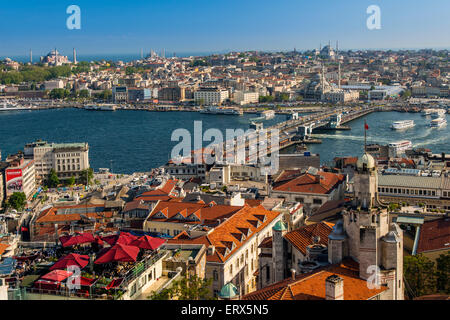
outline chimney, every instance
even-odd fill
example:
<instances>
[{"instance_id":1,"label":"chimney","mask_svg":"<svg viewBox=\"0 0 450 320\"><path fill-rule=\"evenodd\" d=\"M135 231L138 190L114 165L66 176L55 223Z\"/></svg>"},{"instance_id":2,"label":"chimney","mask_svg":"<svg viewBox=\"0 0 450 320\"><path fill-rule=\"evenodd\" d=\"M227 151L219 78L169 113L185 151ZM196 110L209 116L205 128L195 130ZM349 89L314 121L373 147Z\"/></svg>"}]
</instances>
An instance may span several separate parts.
<instances>
[{"instance_id":1,"label":"chimney","mask_svg":"<svg viewBox=\"0 0 450 320\"><path fill-rule=\"evenodd\" d=\"M343 300L344 296L344 285L343 281L345 281L339 276L334 274L334 275L329 276L326 280L326 300Z\"/></svg>"},{"instance_id":2,"label":"chimney","mask_svg":"<svg viewBox=\"0 0 450 320\"><path fill-rule=\"evenodd\" d=\"M295 280L296 275L296 271L293 267L290 271L291 271L291 276L292 280Z\"/></svg>"}]
</instances>

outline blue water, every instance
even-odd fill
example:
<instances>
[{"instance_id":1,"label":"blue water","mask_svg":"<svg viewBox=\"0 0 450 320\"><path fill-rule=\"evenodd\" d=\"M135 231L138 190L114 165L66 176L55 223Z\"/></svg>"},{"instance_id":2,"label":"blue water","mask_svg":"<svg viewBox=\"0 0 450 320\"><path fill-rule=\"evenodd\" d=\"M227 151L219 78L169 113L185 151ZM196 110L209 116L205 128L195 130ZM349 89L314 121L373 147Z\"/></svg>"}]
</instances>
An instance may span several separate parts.
<instances>
[{"instance_id":1,"label":"blue water","mask_svg":"<svg viewBox=\"0 0 450 320\"><path fill-rule=\"evenodd\" d=\"M201 114L194 112L163 112L131 111L99 112L76 109L52 109L54 110L0 112L0 148L5 159L6 155L22 150L26 143L41 139L51 142L88 142L90 146L90 164L95 169L104 167L111 168L118 173L129 173L137 171L146 171L164 164L170 157L171 150L179 142L170 140L173 129L184 128L193 133L194 120L202 120L203 132L210 128L218 128L225 134L226 129L249 129L249 119L257 116L253 114L246 114L242 116L216 115ZM430 128L428 125L431 119L415 113L381 112L371 114L365 117L369 127L367 134L367 142L384 144L404 139L411 140L414 147L428 147L435 153L445 152L450 154L450 124L441 128ZM335 156L356 156L362 154L364 139L364 117L346 124L353 129L349 131L339 131L313 135L323 140L322 144L308 146L311 152L320 154L322 163L328 164ZM391 121L413 119L417 126L405 131L395 131L390 129ZM274 119L265 122L265 126L286 120L286 115L277 115ZM205 141L204 146L210 143Z\"/></svg>"},{"instance_id":2,"label":"blue water","mask_svg":"<svg viewBox=\"0 0 450 320\"><path fill-rule=\"evenodd\" d=\"M225 138L226 129L249 129L249 119L258 116L254 114L246 114L242 116L201 114L197 112L164 112L130 111L100 112L77 109L54 109L50 110L28 111L0 112L0 149L2 153L3 159L9 154L22 150L25 144L40 139L50 142L62 143L67 142L88 142L90 146L89 154L91 167L95 169L102 168L111 168L117 173L129 173L139 171L148 171L152 168L165 164L170 157L172 149L179 141L171 141L172 132L176 129L183 128L193 132L195 119L202 121L203 132L210 128L216 128L222 131ZM273 119L263 122L268 126L287 119L285 115L278 115ZM208 146L209 142L204 142L204 146Z\"/></svg>"},{"instance_id":3,"label":"blue water","mask_svg":"<svg viewBox=\"0 0 450 320\"><path fill-rule=\"evenodd\" d=\"M140 50L136 53L110 54L83 54L79 52L77 54L77 61L99 61L103 60L110 61L118 61L129 62L139 60L141 59ZM204 56L208 56L214 54L224 53L227 51L214 52L167 52L166 50L165 55L166 58L171 58L175 53L176 57ZM15 61L20 62L27 63L30 59L29 55L18 55L6 56L0 54L0 61L8 57ZM39 62L40 56L45 56L48 52L43 53L33 53L33 62L35 63ZM72 61L73 55L73 51L67 52L61 52L61 50L59 54L67 56L70 61ZM145 58L149 53L145 51L143 52ZM162 55L159 49L156 53L159 55Z\"/></svg>"},{"instance_id":4,"label":"blue water","mask_svg":"<svg viewBox=\"0 0 450 320\"><path fill-rule=\"evenodd\" d=\"M315 153L319 153L321 157L321 161L328 164L335 157L354 155L359 155L363 152L364 144L364 120L366 120L369 127L367 131L367 144L376 143L385 145L391 142L402 140L410 140L414 147L430 148L433 153L450 152L450 117L446 114L448 124L440 128L434 128L428 127L432 117L425 117L420 113L380 112L377 113L372 113L363 118L357 119L345 125L352 127L350 131L332 131L322 134L314 134L315 137L322 139L323 143L319 145L309 145L309 150ZM414 120L415 127L400 131L392 130L390 127L393 121L398 121L400 120Z\"/></svg>"}]
</instances>

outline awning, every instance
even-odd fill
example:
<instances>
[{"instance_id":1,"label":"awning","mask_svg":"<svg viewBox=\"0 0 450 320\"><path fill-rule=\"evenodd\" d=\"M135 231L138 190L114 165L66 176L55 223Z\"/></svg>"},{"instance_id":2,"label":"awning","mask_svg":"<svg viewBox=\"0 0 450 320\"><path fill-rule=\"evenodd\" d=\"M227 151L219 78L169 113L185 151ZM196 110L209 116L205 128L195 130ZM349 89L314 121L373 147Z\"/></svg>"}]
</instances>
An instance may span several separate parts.
<instances>
[{"instance_id":1,"label":"awning","mask_svg":"<svg viewBox=\"0 0 450 320\"><path fill-rule=\"evenodd\" d=\"M162 244L166 242L167 241L161 238L151 237L147 235L145 235L131 242L130 245L133 245L138 247L142 249L151 250L155 250L161 246Z\"/></svg>"},{"instance_id":2,"label":"awning","mask_svg":"<svg viewBox=\"0 0 450 320\"><path fill-rule=\"evenodd\" d=\"M0 275L10 275L15 269L17 262L17 260L13 258L8 257L4 259L0 265Z\"/></svg>"},{"instance_id":3,"label":"awning","mask_svg":"<svg viewBox=\"0 0 450 320\"><path fill-rule=\"evenodd\" d=\"M396 223L408 224L412 224L421 225L424 223L424 217L420 217L402 216L398 216L396 220Z\"/></svg>"},{"instance_id":4,"label":"awning","mask_svg":"<svg viewBox=\"0 0 450 320\"><path fill-rule=\"evenodd\" d=\"M90 233L78 233L76 234L67 236L63 236L59 238L60 241L63 247L67 247L85 243L91 243L95 241L94 236Z\"/></svg>"},{"instance_id":5,"label":"awning","mask_svg":"<svg viewBox=\"0 0 450 320\"><path fill-rule=\"evenodd\" d=\"M119 287L122 282L123 282L123 278L118 278L120 279L113 279L106 287L107 290L112 289Z\"/></svg>"},{"instance_id":6,"label":"awning","mask_svg":"<svg viewBox=\"0 0 450 320\"><path fill-rule=\"evenodd\" d=\"M59 269L63 270L69 267L70 266L75 266L80 268L81 269L87 266L89 262L89 256L85 255L76 254L72 253L58 260L50 269L50 270L54 270Z\"/></svg>"},{"instance_id":7,"label":"awning","mask_svg":"<svg viewBox=\"0 0 450 320\"><path fill-rule=\"evenodd\" d=\"M137 258L139 252L139 248L132 246L125 245L118 243L115 245L95 261L95 264L103 264L113 262L135 262Z\"/></svg>"},{"instance_id":8,"label":"awning","mask_svg":"<svg viewBox=\"0 0 450 320\"><path fill-rule=\"evenodd\" d=\"M40 280L44 280L60 282L63 281L69 277L73 274L73 272L61 270L53 270L47 274L43 276L42 276Z\"/></svg>"}]
</instances>

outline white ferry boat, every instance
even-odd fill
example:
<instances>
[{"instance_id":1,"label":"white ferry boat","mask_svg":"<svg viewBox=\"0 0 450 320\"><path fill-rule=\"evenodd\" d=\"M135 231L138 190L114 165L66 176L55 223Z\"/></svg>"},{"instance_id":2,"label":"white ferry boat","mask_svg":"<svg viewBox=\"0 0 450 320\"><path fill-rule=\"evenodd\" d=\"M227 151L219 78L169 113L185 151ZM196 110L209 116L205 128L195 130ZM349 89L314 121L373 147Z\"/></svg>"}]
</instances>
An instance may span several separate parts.
<instances>
[{"instance_id":1,"label":"white ferry boat","mask_svg":"<svg viewBox=\"0 0 450 320\"><path fill-rule=\"evenodd\" d=\"M117 108L117 106L113 104L100 104L96 105L88 105L84 106L84 109L87 110L106 111L115 111Z\"/></svg>"},{"instance_id":2,"label":"white ferry boat","mask_svg":"<svg viewBox=\"0 0 450 320\"><path fill-rule=\"evenodd\" d=\"M447 124L447 120L444 118L437 118L439 119L435 119L431 120L430 125L430 127L436 127L438 128L443 126Z\"/></svg>"},{"instance_id":3,"label":"white ferry boat","mask_svg":"<svg viewBox=\"0 0 450 320\"><path fill-rule=\"evenodd\" d=\"M396 157L402 154L407 150L412 148L412 142L408 140L403 140L401 141L393 142L388 144L388 152L390 157Z\"/></svg>"},{"instance_id":4,"label":"white ferry boat","mask_svg":"<svg viewBox=\"0 0 450 320\"><path fill-rule=\"evenodd\" d=\"M432 113L431 112L431 117L434 119L442 118L445 114L447 112L443 109L434 109Z\"/></svg>"},{"instance_id":5,"label":"white ferry boat","mask_svg":"<svg viewBox=\"0 0 450 320\"><path fill-rule=\"evenodd\" d=\"M435 109L426 108L428 109L423 109L422 114L422 116L427 116L431 115L431 114L434 110Z\"/></svg>"},{"instance_id":6,"label":"white ferry boat","mask_svg":"<svg viewBox=\"0 0 450 320\"><path fill-rule=\"evenodd\" d=\"M404 120L402 121L396 121L392 124L391 128L395 130L400 130L410 128L415 126L414 120Z\"/></svg>"},{"instance_id":7,"label":"white ferry boat","mask_svg":"<svg viewBox=\"0 0 450 320\"><path fill-rule=\"evenodd\" d=\"M32 106L25 106L14 103L7 101L2 102L4 103L0 103L0 111L10 111L27 110L31 110L32 108Z\"/></svg>"},{"instance_id":8,"label":"white ferry boat","mask_svg":"<svg viewBox=\"0 0 450 320\"><path fill-rule=\"evenodd\" d=\"M267 120L269 120L275 117L275 111L273 110L266 110L262 112L261 112L259 117L255 118L251 118L250 121L253 122L261 122Z\"/></svg>"},{"instance_id":9,"label":"white ferry boat","mask_svg":"<svg viewBox=\"0 0 450 320\"><path fill-rule=\"evenodd\" d=\"M243 112L239 110L234 108L227 108L211 106L200 110L200 113L211 114L215 114L234 115L241 115L242 113Z\"/></svg>"}]
</instances>

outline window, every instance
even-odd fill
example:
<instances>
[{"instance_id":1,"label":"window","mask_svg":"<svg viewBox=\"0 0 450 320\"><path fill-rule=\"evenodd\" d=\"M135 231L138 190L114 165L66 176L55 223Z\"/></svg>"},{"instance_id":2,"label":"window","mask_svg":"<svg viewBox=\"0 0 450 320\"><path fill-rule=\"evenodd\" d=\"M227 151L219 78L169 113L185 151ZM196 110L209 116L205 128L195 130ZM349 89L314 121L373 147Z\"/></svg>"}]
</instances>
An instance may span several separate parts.
<instances>
[{"instance_id":1,"label":"window","mask_svg":"<svg viewBox=\"0 0 450 320\"><path fill-rule=\"evenodd\" d=\"M218 273L215 269L213 272L213 279L214 281L218 281Z\"/></svg>"},{"instance_id":2,"label":"window","mask_svg":"<svg viewBox=\"0 0 450 320\"><path fill-rule=\"evenodd\" d=\"M313 204L322 204L322 199L313 199Z\"/></svg>"}]
</instances>

